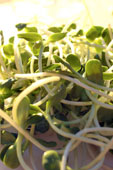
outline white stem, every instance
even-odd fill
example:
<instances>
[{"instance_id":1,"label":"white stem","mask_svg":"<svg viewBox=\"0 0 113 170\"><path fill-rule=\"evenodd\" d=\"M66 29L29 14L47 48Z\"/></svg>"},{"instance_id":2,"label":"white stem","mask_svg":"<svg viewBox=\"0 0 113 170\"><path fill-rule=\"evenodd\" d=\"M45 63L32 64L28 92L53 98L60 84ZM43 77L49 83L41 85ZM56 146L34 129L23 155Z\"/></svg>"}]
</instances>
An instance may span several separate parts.
<instances>
[{"instance_id":1,"label":"white stem","mask_svg":"<svg viewBox=\"0 0 113 170\"><path fill-rule=\"evenodd\" d=\"M21 146L22 144L22 140L23 138L21 134L19 134L16 144L17 144L16 151L17 149L17 156L20 163L24 170L32 170L25 162L23 159L22 154L22 150Z\"/></svg>"},{"instance_id":2,"label":"white stem","mask_svg":"<svg viewBox=\"0 0 113 170\"><path fill-rule=\"evenodd\" d=\"M45 72L41 72L41 73L27 74L15 74L16 79L17 78L21 78L34 79L35 77L39 77L52 76L57 75L67 77L69 76L64 76L63 74L51 73ZM85 79L82 77L89 85L93 86L98 89L100 89L108 91L113 91L113 88L110 88L99 85L94 83L90 81ZM73 77L72 79L74 79ZM92 89L91 92L92 91L93 91ZM92 88L93 89L95 88Z\"/></svg>"},{"instance_id":3,"label":"white stem","mask_svg":"<svg viewBox=\"0 0 113 170\"><path fill-rule=\"evenodd\" d=\"M71 139L69 143L68 143L64 152L64 154L62 158L61 166L61 170L65 170L66 168L67 157L70 149L72 145L75 140L76 139L72 139L72 141Z\"/></svg>"},{"instance_id":4,"label":"white stem","mask_svg":"<svg viewBox=\"0 0 113 170\"><path fill-rule=\"evenodd\" d=\"M91 101L83 102L79 101L81 102L77 101L71 101L62 99L61 102L61 103L69 105L80 106L85 106L92 105L92 102Z\"/></svg>"},{"instance_id":5,"label":"white stem","mask_svg":"<svg viewBox=\"0 0 113 170\"><path fill-rule=\"evenodd\" d=\"M106 94L94 88L83 83L77 79L76 78L72 78L68 76L62 74L52 73L42 72L44 73L40 73L28 74L17 74L14 76L19 78L22 77L20 78L34 79L36 77L52 76L58 76L63 79L67 80L76 84L88 90L92 91L97 94L101 95L107 98L112 100L113 98L113 97ZM101 87L101 89L111 91L113 91L113 89L111 88L106 87L102 86ZM100 88L99 87L101 86L98 87L96 88Z\"/></svg>"},{"instance_id":6,"label":"white stem","mask_svg":"<svg viewBox=\"0 0 113 170\"><path fill-rule=\"evenodd\" d=\"M18 40L17 36L15 36L14 47L14 51L15 61L16 67L19 73L24 73L22 63L21 57L19 51L18 44Z\"/></svg>"}]
</instances>

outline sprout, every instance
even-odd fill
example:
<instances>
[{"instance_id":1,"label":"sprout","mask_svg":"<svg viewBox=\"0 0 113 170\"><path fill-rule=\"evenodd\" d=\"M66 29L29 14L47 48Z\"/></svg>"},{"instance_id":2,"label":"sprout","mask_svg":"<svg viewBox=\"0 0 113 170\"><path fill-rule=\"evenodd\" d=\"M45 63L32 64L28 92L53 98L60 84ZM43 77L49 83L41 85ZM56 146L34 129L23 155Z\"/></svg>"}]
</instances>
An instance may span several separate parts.
<instances>
[{"instance_id":1,"label":"sprout","mask_svg":"<svg viewBox=\"0 0 113 170\"><path fill-rule=\"evenodd\" d=\"M81 142L95 145L99 147L101 152L94 160L87 165L78 169L99 169L103 162L106 153L113 148L113 139L110 138L113 134L112 123L113 116L112 112L113 106L113 62L112 55L113 51L112 30L111 28L104 28L100 26L93 26L85 33L83 28L76 29L76 23L72 23L65 25L49 27L47 30L41 29L27 23L20 23L16 25L18 31L16 36L12 35L9 39L9 43L4 45L4 38L3 33L1 30L0 63L0 128L2 129L1 140L3 147L0 154L0 158L4 164L12 169L17 168L20 164L25 170L37 169L33 160L32 148L32 144L44 151L42 158L42 163L44 170L72 170L72 168L67 165L67 159L70 151L75 151ZM32 168L26 164L23 158L24 151L28 148ZM8 132L8 127L11 126L16 129L16 134ZM50 132L54 133L45 140L45 134ZM43 138L39 138L38 133L42 133ZM54 136L58 139L56 141L52 140Z\"/></svg>"},{"instance_id":2,"label":"sprout","mask_svg":"<svg viewBox=\"0 0 113 170\"><path fill-rule=\"evenodd\" d=\"M44 168L44 170L60 170L60 158L57 152L53 150L48 150L50 151L46 151L43 156L42 160L42 164Z\"/></svg>"}]
</instances>

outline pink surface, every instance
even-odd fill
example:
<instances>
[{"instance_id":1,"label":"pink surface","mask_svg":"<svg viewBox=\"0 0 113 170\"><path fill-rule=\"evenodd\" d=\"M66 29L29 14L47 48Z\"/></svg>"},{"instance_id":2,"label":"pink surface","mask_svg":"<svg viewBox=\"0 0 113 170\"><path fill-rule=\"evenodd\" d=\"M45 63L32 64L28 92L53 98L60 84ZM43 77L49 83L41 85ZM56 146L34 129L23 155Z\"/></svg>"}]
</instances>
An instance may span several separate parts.
<instances>
[{"instance_id":1,"label":"pink surface","mask_svg":"<svg viewBox=\"0 0 113 170\"><path fill-rule=\"evenodd\" d=\"M83 144L81 144L77 150L78 152L78 163L80 167L87 164L92 160L91 156L88 154L87 149L83 152ZM33 147L33 156L35 164L36 164L37 170L45 170L42 167L41 163L42 161L42 156L43 152L39 149L34 146ZM110 154L107 154L104 162L104 166L99 170L113 170L113 154L109 153ZM57 139L55 135L53 135L53 131L49 131L48 133L42 135L38 134L39 137L43 139L44 137L47 140L54 140L56 141ZM74 161L74 154L75 153L71 152L69 158L70 156L69 160L69 164L73 169ZM99 154L99 149L97 147L91 146L89 147L91 148L93 152L95 157ZM29 155L28 150L27 150L24 155L24 158L26 162L30 165ZM0 170L10 170L12 169L8 168L1 163L3 162L0 162ZM23 169L21 166L14 170L23 170ZM62 146L63 145L62 141L60 144L59 142L59 146ZM106 168L106 166L109 166L109 169ZM84 144L85 149L86 148L86 144Z\"/></svg>"}]
</instances>

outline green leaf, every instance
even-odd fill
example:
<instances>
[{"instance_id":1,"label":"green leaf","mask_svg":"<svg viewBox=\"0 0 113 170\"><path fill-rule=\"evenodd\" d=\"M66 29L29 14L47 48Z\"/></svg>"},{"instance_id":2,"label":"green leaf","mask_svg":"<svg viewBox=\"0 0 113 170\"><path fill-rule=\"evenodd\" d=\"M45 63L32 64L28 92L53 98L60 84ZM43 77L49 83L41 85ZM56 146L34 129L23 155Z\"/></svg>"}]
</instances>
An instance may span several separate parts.
<instances>
[{"instance_id":1,"label":"green leaf","mask_svg":"<svg viewBox=\"0 0 113 170\"><path fill-rule=\"evenodd\" d=\"M60 68L60 64L58 63L54 63L56 64L52 64L49 66L47 66L43 68L45 71L51 71L56 70Z\"/></svg>"},{"instance_id":2,"label":"green leaf","mask_svg":"<svg viewBox=\"0 0 113 170\"><path fill-rule=\"evenodd\" d=\"M39 141L37 142L41 142L39 143L46 147L56 147L57 145L57 143L53 141L46 141L42 139L38 139L40 138L36 139Z\"/></svg>"},{"instance_id":3,"label":"green leaf","mask_svg":"<svg viewBox=\"0 0 113 170\"><path fill-rule=\"evenodd\" d=\"M51 27L47 30L55 33L61 32L63 28L61 27Z\"/></svg>"},{"instance_id":4,"label":"green leaf","mask_svg":"<svg viewBox=\"0 0 113 170\"><path fill-rule=\"evenodd\" d=\"M75 23L71 23L67 29L67 31L71 31L72 29L76 29L76 24Z\"/></svg>"},{"instance_id":5,"label":"green leaf","mask_svg":"<svg viewBox=\"0 0 113 170\"><path fill-rule=\"evenodd\" d=\"M83 89L83 90L80 97L81 99L81 101L90 101L90 100L86 93L85 89Z\"/></svg>"},{"instance_id":6,"label":"green leaf","mask_svg":"<svg viewBox=\"0 0 113 170\"><path fill-rule=\"evenodd\" d=\"M48 42L55 42L61 40L65 37L67 33L55 33L49 36L51 37L48 38Z\"/></svg>"},{"instance_id":7,"label":"green leaf","mask_svg":"<svg viewBox=\"0 0 113 170\"><path fill-rule=\"evenodd\" d=\"M105 58L105 52L102 51L101 56L101 64L104 66L108 66Z\"/></svg>"},{"instance_id":8,"label":"green leaf","mask_svg":"<svg viewBox=\"0 0 113 170\"><path fill-rule=\"evenodd\" d=\"M113 80L113 73L109 73L103 72L103 79L106 80Z\"/></svg>"},{"instance_id":9,"label":"green leaf","mask_svg":"<svg viewBox=\"0 0 113 170\"><path fill-rule=\"evenodd\" d=\"M96 44L99 45L103 45L102 40L102 38L100 37L94 40L95 45ZM102 52L103 48L97 47L95 48L97 52L98 53Z\"/></svg>"},{"instance_id":10,"label":"green leaf","mask_svg":"<svg viewBox=\"0 0 113 170\"><path fill-rule=\"evenodd\" d=\"M26 27L28 25L25 23L18 23L20 24L16 24L15 26L18 30L19 31L20 31Z\"/></svg>"},{"instance_id":11,"label":"green leaf","mask_svg":"<svg viewBox=\"0 0 113 170\"><path fill-rule=\"evenodd\" d=\"M1 144L9 144L7 145L12 144L14 143L16 139L14 135L7 131L3 130L1 133Z\"/></svg>"},{"instance_id":12,"label":"green leaf","mask_svg":"<svg viewBox=\"0 0 113 170\"><path fill-rule=\"evenodd\" d=\"M48 102L49 106L54 106L60 102L61 100L65 98L67 94L66 92L66 88L63 84L60 89L59 89L57 93L56 91L56 94L49 99Z\"/></svg>"},{"instance_id":13,"label":"green leaf","mask_svg":"<svg viewBox=\"0 0 113 170\"><path fill-rule=\"evenodd\" d=\"M17 34L18 36L18 38L22 38L28 41L32 41L33 42L42 40L42 38L40 34L33 32L29 32L27 33L21 33Z\"/></svg>"},{"instance_id":14,"label":"green leaf","mask_svg":"<svg viewBox=\"0 0 113 170\"><path fill-rule=\"evenodd\" d=\"M68 63L63 59L56 55L53 55L54 60L55 58L56 63L61 63L70 70L73 74L70 74L72 73L65 71L67 72L62 71L64 72L61 71L61 73L68 75L72 75L76 78L80 78L80 77L77 72L73 69L69 63Z\"/></svg>"},{"instance_id":15,"label":"green leaf","mask_svg":"<svg viewBox=\"0 0 113 170\"><path fill-rule=\"evenodd\" d=\"M25 51L21 53L20 53L22 60L23 68L24 72L29 72L29 67L28 62L29 64L29 59L31 59L32 55L31 53L26 50L27 51Z\"/></svg>"},{"instance_id":16,"label":"green leaf","mask_svg":"<svg viewBox=\"0 0 113 170\"><path fill-rule=\"evenodd\" d=\"M76 33L76 37L77 35L78 37L83 35L84 33L82 29L81 29Z\"/></svg>"},{"instance_id":17,"label":"green leaf","mask_svg":"<svg viewBox=\"0 0 113 170\"><path fill-rule=\"evenodd\" d=\"M46 151L43 155L42 160L42 164L44 168L44 170L60 170L60 158L57 152L53 150L48 150L50 151Z\"/></svg>"},{"instance_id":18,"label":"green leaf","mask_svg":"<svg viewBox=\"0 0 113 170\"><path fill-rule=\"evenodd\" d=\"M108 69L108 67L107 66L103 66L102 64L102 72L106 72Z\"/></svg>"},{"instance_id":19,"label":"green leaf","mask_svg":"<svg viewBox=\"0 0 113 170\"><path fill-rule=\"evenodd\" d=\"M81 64L79 59L78 56L77 56L73 54L69 54L66 59L66 60L71 66L75 71L79 71L81 68Z\"/></svg>"},{"instance_id":20,"label":"green leaf","mask_svg":"<svg viewBox=\"0 0 113 170\"><path fill-rule=\"evenodd\" d=\"M13 36L9 38L9 43L14 43L14 36Z\"/></svg>"},{"instance_id":21,"label":"green leaf","mask_svg":"<svg viewBox=\"0 0 113 170\"><path fill-rule=\"evenodd\" d=\"M13 44L11 43L8 44L3 46L3 50L4 54L8 55L11 56L9 55L14 55L14 51Z\"/></svg>"},{"instance_id":22,"label":"green leaf","mask_svg":"<svg viewBox=\"0 0 113 170\"><path fill-rule=\"evenodd\" d=\"M59 112L62 112L63 111L62 106L62 104L60 103L56 103L56 105L54 105L55 109Z\"/></svg>"},{"instance_id":23,"label":"green leaf","mask_svg":"<svg viewBox=\"0 0 113 170\"><path fill-rule=\"evenodd\" d=\"M71 133L75 134L79 132L81 130L77 127L71 127L70 129Z\"/></svg>"},{"instance_id":24,"label":"green leaf","mask_svg":"<svg viewBox=\"0 0 113 170\"><path fill-rule=\"evenodd\" d=\"M69 95L71 98L72 99L76 99L80 98L84 89L81 87L77 85L74 85L74 86L69 93Z\"/></svg>"},{"instance_id":25,"label":"green leaf","mask_svg":"<svg viewBox=\"0 0 113 170\"><path fill-rule=\"evenodd\" d=\"M40 107L36 106L32 104L30 104L30 110L33 110L35 112L41 112L41 111Z\"/></svg>"},{"instance_id":26,"label":"green leaf","mask_svg":"<svg viewBox=\"0 0 113 170\"><path fill-rule=\"evenodd\" d=\"M4 156L8 149L10 145L5 145L1 151L0 155L0 159L3 161Z\"/></svg>"},{"instance_id":27,"label":"green leaf","mask_svg":"<svg viewBox=\"0 0 113 170\"><path fill-rule=\"evenodd\" d=\"M6 152L3 158L3 163L8 167L12 169L13 169L17 168L20 164L17 157L16 146L15 144L10 146L9 147Z\"/></svg>"},{"instance_id":28,"label":"green leaf","mask_svg":"<svg viewBox=\"0 0 113 170\"><path fill-rule=\"evenodd\" d=\"M0 85L0 87L7 88L11 88L13 84L15 81L15 80L10 78L10 79L5 80L4 79Z\"/></svg>"},{"instance_id":29,"label":"green leaf","mask_svg":"<svg viewBox=\"0 0 113 170\"><path fill-rule=\"evenodd\" d=\"M2 162L4 157L4 156L7 151L7 149L8 149L10 145L5 145L2 149L0 153L0 158Z\"/></svg>"},{"instance_id":30,"label":"green leaf","mask_svg":"<svg viewBox=\"0 0 113 170\"><path fill-rule=\"evenodd\" d=\"M49 46L45 46L43 52L49 52Z\"/></svg>"},{"instance_id":31,"label":"green leaf","mask_svg":"<svg viewBox=\"0 0 113 170\"><path fill-rule=\"evenodd\" d=\"M25 32L36 32L37 34L38 31L36 27L25 27L24 31L25 29Z\"/></svg>"},{"instance_id":32,"label":"green leaf","mask_svg":"<svg viewBox=\"0 0 113 170\"><path fill-rule=\"evenodd\" d=\"M70 139L68 138L58 134L57 132L57 138L61 141L66 142ZM53 123L60 129L61 129L64 131L64 127L65 126L63 126L62 125L61 121L58 125L58 123ZM65 125L66 131L67 129ZM69 132L69 131L68 130L68 132ZM63 129L62 128L63 127L63 128Z\"/></svg>"},{"instance_id":33,"label":"green leaf","mask_svg":"<svg viewBox=\"0 0 113 170\"><path fill-rule=\"evenodd\" d=\"M49 129L49 124L47 120L43 117L43 119L39 122L36 124L35 130L41 133L44 133L48 131Z\"/></svg>"},{"instance_id":34,"label":"green leaf","mask_svg":"<svg viewBox=\"0 0 113 170\"><path fill-rule=\"evenodd\" d=\"M37 113L32 115L31 115L26 122L27 125L36 124L37 124L44 119L44 117L42 113Z\"/></svg>"},{"instance_id":35,"label":"green leaf","mask_svg":"<svg viewBox=\"0 0 113 170\"><path fill-rule=\"evenodd\" d=\"M17 79L19 80L15 81L15 83L13 84L11 89L13 90L20 89L28 85L29 81L30 80L24 79Z\"/></svg>"},{"instance_id":36,"label":"green leaf","mask_svg":"<svg viewBox=\"0 0 113 170\"><path fill-rule=\"evenodd\" d=\"M35 42L29 42L28 44L31 50L35 56L38 55L39 55L41 44L42 46L42 42L41 41L37 42L33 43Z\"/></svg>"},{"instance_id":37,"label":"green leaf","mask_svg":"<svg viewBox=\"0 0 113 170\"><path fill-rule=\"evenodd\" d=\"M22 60L23 68L24 72L30 71L27 69L29 69L28 66L29 59L31 59L32 55L32 53L25 49L25 47L20 45L19 48L20 55Z\"/></svg>"},{"instance_id":38,"label":"green leaf","mask_svg":"<svg viewBox=\"0 0 113 170\"><path fill-rule=\"evenodd\" d=\"M100 36L101 36L101 35L103 28L104 27L98 26L93 26L87 31L86 35L87 39L90 39L88 40L92 41L96 38Z\"/></svg>"},{"instance_id":39,"label":"green leaf","mask_svg":"<svg viewBox=\"0 0 113 170\"><path fill-rule=\"evenodd\" d=\"M56 113L55 116L56 117L52 119L56 120L57 119L63 121L68 121L67 117L63 114L61 113Z\"/></svg>"},{"instance_id":40,"label":"green leaf","mask_svg":"<svg viewBox=\"0 0 113 170\"><path fill-rule=\"evenodd\" d=\"M113 120L113 110L101 107L100 107L97 113L98 118L99 122L104 122Z\"/></svg>"},{"instance_id":41,"label":"green leaf","mask_svg":"<svg viewBox=\"0 0 113 170\"><path fill-rule=\"evenodd\" d=\"M66 170L75 170L73 169L68 166L66 166Z\"/></svg>"},{"instance_id":42,"label":"green leaf","mask_svg":"<svg viewBox=\"0 0 113 170\"><path fill-rule=\"evenodd\" d=\"M53 55L53 57L57 63L62 63L63 65L63 60L58 56L57 55Z\"/></svg>"},{"instance_id":43,"label":"green leaf","mask_svg":"<svg viewBox=\"0 0 113 170\"><path fill-rule=\"evenodd\" d=\"M17 110L17 114L18 122L15 122L19 124L17 125L24 126L26 121L28 117L29 112L29 108L30 102L28 97L24 97L24 98L20 103Z\"/></svg>"},{"instance_id":44,"label":"green leaf","mask_svg":"<svg viewBox=\"0 0 113 170\"><path fill-rule=\"evenodd\" d=\"M109 44L111 40L110 35L108 29L109 28L107 28L103 30L102 33L102 37L107 45ZM112 28L112 32L113 34L113 30Z\"/></svg>"},{"instance_id":45,"label":"green leaf","mask_svg":"<svg viewBox=\"0 0 113 170\"><path fill-rule=\"evenodd\" d=\"M100 57L97 53L94 57L94 59L96 59L100 60Z\"/></svg>"},{"instance_id":46,"label":"green leaf","mask_svg":"<svg viewBox=\"0 0 113 170\"><path fill-rule=\"evenodd\" d=\"M87 61L85 68L86 75L87 79L95 83L102 85L103 83L103 78L102 69L101 62L99 60L95 59L91 59Z\"/></svg>"},{"instance_id":47,"label":"green leaf","mask_svg":"<svg viewBox=\"0 0 113 170\"><path fill-rule=\"evenodd\" d=\"M13 92L13 90L11 90L12 85L14 81L15 80L9 79L5 81L3 81L3 82L0 86L0 99L4 99L3 100L11 96L12 96Z\"/></svg>"}]
</instances>

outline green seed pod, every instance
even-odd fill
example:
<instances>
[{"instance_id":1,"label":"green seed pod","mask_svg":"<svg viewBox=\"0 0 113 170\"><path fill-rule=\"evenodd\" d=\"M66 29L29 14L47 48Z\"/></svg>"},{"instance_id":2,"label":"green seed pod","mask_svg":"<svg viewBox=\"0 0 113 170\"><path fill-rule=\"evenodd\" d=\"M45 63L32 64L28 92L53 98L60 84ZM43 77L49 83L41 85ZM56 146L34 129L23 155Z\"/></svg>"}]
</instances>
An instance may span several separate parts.
<instances>
[{"instance_id":1,"label":"green seed pod","mask_svg":"<svg viewBox=\"0 0 113 170\"><path fill-rule=\"evenodd\" d=\"M92 59L88 60L85 67L86 75L87 79L95 83L102 85L103 83L103 78L102 69L101 62L97 59Z\"/></svg>"},{"instance_id":2,"label":"green seed pod","mask_svg":"<svg viewBox=\"0 0 113 170\"><path fill-rule=\"evenodd\" d=\"M8 167L12 169L13 169L17 168L20 164L17 157L16 146L15 144L10 146L9 147L6 152L3 158L3 163Z\"/></svg>"},{"instance_id":3,"label":"green seed pod","mask_svg":"<svg viewBox=\"0 0 113 170\"><path fill-rule=\"evenodd\" d=\"M50 151L46 151L43 156L42 160L42 164L44 168L44 170L60 170L60 158L57 152L53 150L48 150Z\"/></svg>"}]
</instances>

